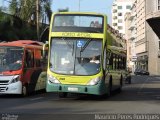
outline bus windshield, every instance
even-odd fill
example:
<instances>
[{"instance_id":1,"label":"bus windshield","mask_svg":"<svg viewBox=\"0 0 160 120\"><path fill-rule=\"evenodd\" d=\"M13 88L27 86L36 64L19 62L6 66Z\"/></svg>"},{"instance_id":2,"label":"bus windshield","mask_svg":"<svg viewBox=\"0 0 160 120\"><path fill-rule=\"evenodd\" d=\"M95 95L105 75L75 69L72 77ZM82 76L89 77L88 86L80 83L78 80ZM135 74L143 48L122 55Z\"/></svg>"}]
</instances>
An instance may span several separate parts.
<instances>
[{"instance_id":1,"label":"bus windshield","mask_svg":"<svg viewBox=\"0 0 160 120\"><path fill-rule=\"evenodd\" d=\"M0 46L0 72L9 71L18 70L22 67L22 63L23 49L22 47L14 47Z\"/></svg>"},{"instance_id":2,"label":"bus windshield","mask_svg":"<svg viewBox=\"0 0 160 120\"><path fill-rule=\"evenodd\" d=\"M93 75L99 73L100 69L101 54L102 48L102 40L98 39L86 39L64 38L53 38L51 42L50 59L50 70L56 73L62 74L79 75Z\"/></svg>"},{"instance_id":3,"label":"bus windshield","mask_svg":"<svg viewBox=\"0 0 160 120\"><path fill-rule=\"evenodd\" d=\"M66 14L68 15L64 14L58 14L54 16L54 20L52 30L52 32L82 32L99 33L103 33L103 16L97 15L82 15Z\"/></svg>"}]
</instances>

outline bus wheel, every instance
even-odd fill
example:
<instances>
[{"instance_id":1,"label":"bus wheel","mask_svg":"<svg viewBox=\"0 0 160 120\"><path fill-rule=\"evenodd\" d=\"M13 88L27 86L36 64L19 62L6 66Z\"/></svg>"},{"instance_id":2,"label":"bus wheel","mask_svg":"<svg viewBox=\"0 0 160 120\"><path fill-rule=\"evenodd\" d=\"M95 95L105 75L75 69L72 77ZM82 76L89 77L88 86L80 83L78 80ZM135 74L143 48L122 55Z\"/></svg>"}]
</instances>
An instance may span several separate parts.
<instances>
[{"instance_id":1,"label":"bus wheel","mask_svg":"<svg viewBox=\"0 0 160 120\"><path fill-rule=\"evenodd\" d=\"M59 98L66 98L67 97L67 93L65 92L59 92Z\"/></svg>"},{"instance_id":2,"label":"bus wheel","mask_svg":"<svg viewBox=\"0 0 160 120\"><path fill-rule=\"evenodd\" d=\"M24 85L22 87L22 96L27 96L28 94L27 87L28 86Z\"/></svg>"}]
</instances>

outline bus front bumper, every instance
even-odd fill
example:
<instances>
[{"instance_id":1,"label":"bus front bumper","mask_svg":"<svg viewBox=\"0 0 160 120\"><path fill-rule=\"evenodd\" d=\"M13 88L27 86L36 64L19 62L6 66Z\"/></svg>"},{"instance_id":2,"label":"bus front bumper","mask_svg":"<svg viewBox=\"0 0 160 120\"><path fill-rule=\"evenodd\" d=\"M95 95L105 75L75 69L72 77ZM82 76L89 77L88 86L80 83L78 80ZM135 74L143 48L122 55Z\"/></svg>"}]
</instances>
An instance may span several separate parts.
<instances>
[{"instance_id":1,"label":"bus front bumper","mask_svg":"<svg viewBox=\"0 0 160 120\"><path fill-rule=\"evenodd\" d=\"M49 92L61 92L74 93L78 93L89 94L98 95L102 95L106 93L107 92L105 84L99 83L96 85L91 85L93 86L89 85L79 85L63 84L59 84L47 83L46 91Z\"/></svg>"},{"instance_id":2,"label":"bus front bumper","mask_svg":"<svg viewBox=\"0 0 160 120\"><path fill-rule=\"evenodd\" d=\"M11 84L5 85L0 85L0 94L21 94L22 92L22 85L21 81L16 82Z\"/></svg>"}]
</instances>

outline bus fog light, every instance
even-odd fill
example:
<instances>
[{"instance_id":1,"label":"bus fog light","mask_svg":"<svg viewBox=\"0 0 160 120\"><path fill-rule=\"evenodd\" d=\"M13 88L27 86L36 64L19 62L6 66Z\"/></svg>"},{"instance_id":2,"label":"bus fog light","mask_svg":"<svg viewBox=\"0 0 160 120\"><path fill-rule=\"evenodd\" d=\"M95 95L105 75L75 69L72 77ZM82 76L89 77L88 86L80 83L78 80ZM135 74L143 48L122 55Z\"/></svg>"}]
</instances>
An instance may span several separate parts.
<instances>
[{"instance_id":1,"label":"bus fog light","mask_svg":"<svg viewBox=\"0 0 160 120\"><path fill-rule=\"evenodd\" d=\"M89 85L94 85L98 84L98 82L102 79L99 77L92 79L86 84Z\"/></svg>"},{"instance_id":2,"label":"bus fog light","mask_svg":"<svg viewBox=\"0 0 160 120\"><path fill-rule=\"evenodd\" d=\"M52 75L48 75L48 81L52 83L56 83L56 84L60 83L59 80L58 80L54 77Z\"/></svg>"}]
</instances>

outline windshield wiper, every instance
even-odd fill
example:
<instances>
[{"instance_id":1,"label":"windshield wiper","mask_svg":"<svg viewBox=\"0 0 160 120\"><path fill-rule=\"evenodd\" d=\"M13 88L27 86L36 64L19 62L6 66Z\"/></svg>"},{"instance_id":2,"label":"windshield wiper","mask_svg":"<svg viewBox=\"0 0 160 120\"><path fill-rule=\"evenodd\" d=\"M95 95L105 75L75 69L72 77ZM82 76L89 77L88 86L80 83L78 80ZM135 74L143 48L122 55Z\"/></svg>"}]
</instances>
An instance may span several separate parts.
<instances>
[{"instance_id":1,"label":"windshield wiper","mask_svg":"<svg viewBox=\"0 0 160 120\"><path fill-rule=\"evenodd\" d=\"M80 55L80 63L82 63L81 60L81 54L86 48L88 46L92 39L89 39L85 44L82 48L81 46Z\"/></svg>"},{"instance_id":2,"label":"windshield wiper","mask_svg":"<svg viewBox=\"0 0 160 120\"><path fill-rule=\"evenodd\" d=\"M83 47L82 46L80 52L83 52L89 44L90 43L92 39L89 39L85 44Z\"/></svg>"}]
</instances>

